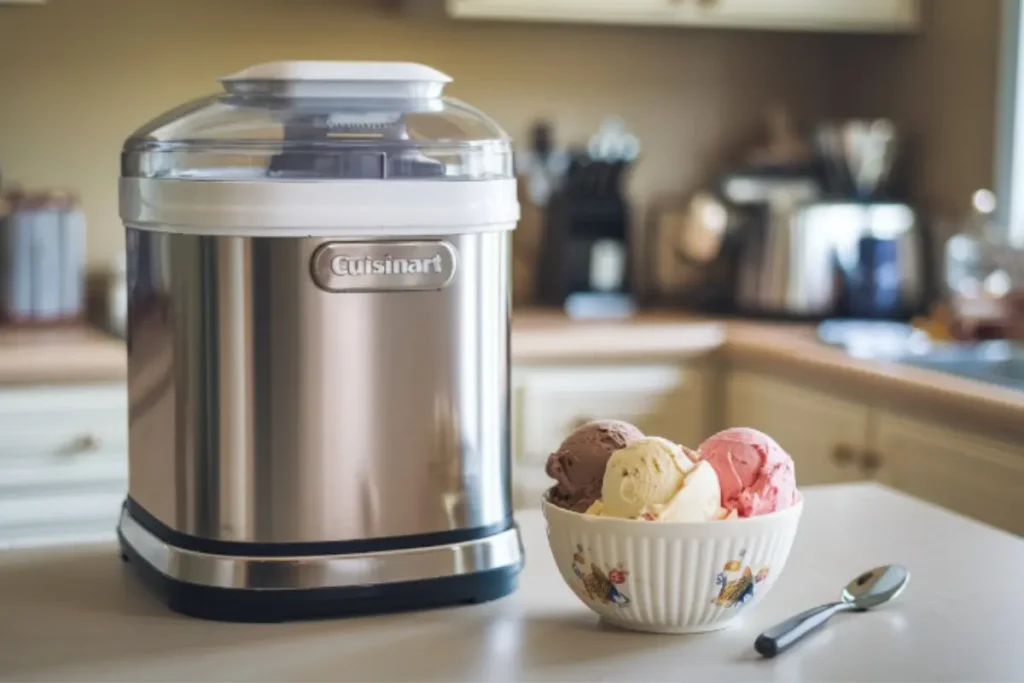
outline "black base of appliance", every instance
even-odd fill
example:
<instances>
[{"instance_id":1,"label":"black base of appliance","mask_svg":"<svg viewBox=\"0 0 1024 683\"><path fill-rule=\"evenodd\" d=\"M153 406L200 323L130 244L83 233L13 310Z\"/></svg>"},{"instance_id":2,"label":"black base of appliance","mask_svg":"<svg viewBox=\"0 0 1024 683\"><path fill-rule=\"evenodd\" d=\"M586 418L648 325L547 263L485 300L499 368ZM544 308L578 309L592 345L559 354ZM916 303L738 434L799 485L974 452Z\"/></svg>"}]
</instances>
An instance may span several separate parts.
<instances>
[{"instance_id":1,"label":"black base of appliance","mask_svg":"<svg viewBox=\"0 0 1024 683\"><path fill-rule=\"evenodd\" d=\"M516 590L523 563L517 529L513 528L500 535L514 534L517 553L505 552L504 556L512 562L501 566L469 573L379 584L302 588L234 588L197 583L167 575L144 557L127 536L134 536L137 543L141 532L166 547L166 541L157 539L150 529L141 527L125 507L118 530L121 555L145 586L173 611L189 616L219 621L265 623L365 615L418 610L492 601L509 595ZM297 558L277 558L283 565ZM130 530L126 536L126 519ZM272 573L263 568L262 574Z\"/></svg>"}]
</instances>

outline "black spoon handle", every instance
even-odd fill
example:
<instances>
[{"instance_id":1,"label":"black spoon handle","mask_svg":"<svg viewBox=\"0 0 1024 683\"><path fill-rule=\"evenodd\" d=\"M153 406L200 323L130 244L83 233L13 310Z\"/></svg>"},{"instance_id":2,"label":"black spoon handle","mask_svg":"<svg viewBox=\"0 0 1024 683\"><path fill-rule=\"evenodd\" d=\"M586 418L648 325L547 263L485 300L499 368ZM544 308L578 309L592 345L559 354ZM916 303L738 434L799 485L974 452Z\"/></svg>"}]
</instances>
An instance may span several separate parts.
<instances>
[{"instance_id":1,"label":"black spoon handle","mask_svg":"<svg viewBox=\"0 0 1024 683\"><path fill-rule=\"evenodd\" d=\"M819 628L829 620L834 614L851 608L850 604L843 602L838 602L816 607L796 615L770 628L757 637L753 648L762 656L770 658L784 651L808 634Z\"/></svg>"}]
</instances>

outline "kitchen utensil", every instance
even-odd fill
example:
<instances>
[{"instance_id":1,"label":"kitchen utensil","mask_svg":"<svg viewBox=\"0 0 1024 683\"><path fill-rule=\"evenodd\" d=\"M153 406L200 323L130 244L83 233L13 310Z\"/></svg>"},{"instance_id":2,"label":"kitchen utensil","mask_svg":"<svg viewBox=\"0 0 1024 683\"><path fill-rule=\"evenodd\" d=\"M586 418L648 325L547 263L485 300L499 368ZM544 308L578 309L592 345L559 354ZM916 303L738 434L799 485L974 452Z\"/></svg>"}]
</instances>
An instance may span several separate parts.
<instances>
[{"instance_id":1,"label":"kitchen utensil","mask_svg":"<svg viewBox=\"0 0 1024 683\"><path fill-rule=\"evenodd\" d=\"M683 260L699 264L706 264L718 257L727 231L732 221L731 211L714 193L702 190L695 193L678 219L676 225L677 236L676 251ZM673 216L665 216L667 220Z\"/></svg>"},{"instance_id":2,"label":"kitchen utensil","mask_svg":"<svg viewBox=\"0 0 1024 683\"><path fill-rule=\"evenodd\" d=\"M0 227L0 253L2 260L0 267L0 277L2 281L0 304L0 317L5 322L23 322L32 320L34 316L33 297L33 255L34 251L33 238L35 212L28 197L19 193L11 193L4 200L4 213Z\"/></svg>"},{"instance_id":3,"label":"kitchen utensil","mask_svg":"<svg viewBox=\"0 0 1024 683\"><path fill-rule=\"evenodd\" d=\"M622 317L633 312L631 273L630 207L622 186L623 174L632 166L621 156L628 156L629 144L618 146L614 140L591 144L589 152L576 154L570 163L565 182L551 197L546 208L542 244L538 252L537 300L543 304L563 307L572 317Z\"/></svg>"},{"instance_id":4,"label":"kitchen utensil","mask_svg":"<svg viewBox=\"0 0 1024 683\"><path fill-rule=\"evenodd\" d=\"M633 162L639 157L640 145L638 138L628 131L624 122L619 117L609 117L601 123L597 132L588 140L587 151L592 160Z\"/></svg>"},{"instance_id":5,"label":"kitchen utensil","mask_svg":"<svg viewBox=\"0 0 1024 683\"><path fill-rule=\"evenodd\" d=\"M531 147L521 152L517 158L520 173L524 176L530 201L537 206L544 206L552 193L564 179L569 160L567 153L563 150L555 147L553 129L552 125L546 121L538 121L531 130Z\"/></svg>"},{"instance_id":6,"label":"kitchen utensil","mask_svg":"<svg viewBox=\"0 0 1024 683\"><path fill-rule=\"evenodd\" d=\"M755 642L755 650L764 657L774 657L787 649L804 637L823 625L834 615L844 611L864 611L884 604L896 598L902 593L910 579L910 571L899 565L886 565L865 572L850 582L844 589L840 601L810 609L780 623L759 635Z\"/></svg>"},{"instance_id":7,"label":"kitchen utensil","mask_svg":"<svg viewBox=\"0 0 1024 683\"><path fill-rule=\"evenodd\" d=\"M972 194L971 211L965 226L947 240L944 249L944 282L947 295L953 297L978 298L990 293L993 281L998 282L1005 272L1000 263L1000 252L1006 248L1000 242L994 219L997 206L995 195L990 191L981 189Z\"/></svg>"},{"instance_id":8,"label":"kitchen utensil","mask_svg":"<svg viewBox=\"0 0 1024 683\"><path fill-rule=\"evenodd\" d=\"M58 324L80 318L83 310L84 272L84 217L79 210L69 222L68 216L72 214L72 198L67 192L41 191L29 193L10 193L0 199L0 320L10 323L29 324Z\"/></svg>"},{"instance_id":9,"label":"kitchen utensil","mask_svg":"<svg viewBox=\"0 0 1024 683\"><path fill-rule=\"evenodd\" d=\"M690 310L721 312L730 310L733 302L734 271L736 250L744 231L743 214L722 199L717 192L702 190L690 195L668 194L652 197L645 212L644 249L642 262L637 270L643 277L642 287L645 295L645 304L653 307L682 306ZM728 213L726 225L720 238L713 234L692 239L685 233L691 228L690 219L701 214L703 210L691 210L703 203L699 200L695 201L698 195L705 195ZM690 246L698 246L699 250L689 250Z\"/></svg>"},{"instance_id":10,"label":"kitchen utensil","mask_svg":"<svg viewBox=\"0 0 1024 683\"><path fill-rule=\"evenodd\" d=\"M885 195L898 146L898 133L893 123L887 119L855 119L846 121L821 123L814 133L815 147L824 167L828 194L841 197L871 200Z\"/></svg>"},{"instance_id":11,"label":"kitchen utensil","mask_svg":"<svg viewBox=\"0 0 1024 683\"><path fill-rule=\"evenodd\" d=\"M60 229L60 304L61 316L65 318L77 318L82 316L85 306L85 259L86 237L86 218L76 196L69 193L61 193L58 202Z\"/></svg>"},{"instance_id":12,"label":"kitchen utensil","mask_svg":"<svg viewBox=\"0 0 1024 683\"><path fill-rule=\"evenodd\" d=\"M52 321L62 316L62 282L61 261L62 239L61 215L63 207L59 199L52 194L42 193L35 198L33 203L34 223L32 233L32 286L33 318L38 321Z\"/></svg>"},{"instance_id":13,"label":"kitchen utensil","mask_svg":"<svg viewBox=\"0 0 1024 683\"><path fill-rule=\"evenodd\" d=\"M849 171L843 159L842 148L838 128L830 124L822 124L815 131L814 138L816 151L822 163L825 182L825 189L829 195L845 197L853 194L853 182L849 175Z\"/></svg>"},{"instance_id":14,"label":"kitchen utensil","mask_svg":"<svg viewBox=\"0 0 1024 683\"><path fill-rule=\"evenodd\" d=\"M280 62L255 66L222 80L224 92L185 105L148 123L127 139L122 153L119 212L126 227L128 296L129 490L118 528L124 557L177 611L231 620L276 620L486 601L513 592L523 556L511 509L509 401L510 235L520 217L509 137L493 120L443 93L449 77L424 65L384 62Z\"/></svg>"}]
</instances>

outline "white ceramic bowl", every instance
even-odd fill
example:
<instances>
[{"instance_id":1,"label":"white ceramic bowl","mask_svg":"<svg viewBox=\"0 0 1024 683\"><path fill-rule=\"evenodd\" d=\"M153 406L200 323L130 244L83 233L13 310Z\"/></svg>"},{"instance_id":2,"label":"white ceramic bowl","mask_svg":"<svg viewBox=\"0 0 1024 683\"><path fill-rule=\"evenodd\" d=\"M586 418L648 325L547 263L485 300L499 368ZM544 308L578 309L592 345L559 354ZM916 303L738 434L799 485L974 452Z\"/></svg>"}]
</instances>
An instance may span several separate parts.
<instances>
[{"instance_id":1,"label":"white ceramic bowl","mask_svg":"<svg viewBox=\"0 0 1024 683\"><path fill-rule=\"evenodd\" d=\"M662 633L691 633L724 629L763 598L783 571L797 531L803 508L802 499L792 508L760 517L698 523L649 522L590 516L558 508L547 501L546 495L541 504L547 523L549 545L564 581L589 608L613 625L634 630Z\"/></svg>"}]
</instances>

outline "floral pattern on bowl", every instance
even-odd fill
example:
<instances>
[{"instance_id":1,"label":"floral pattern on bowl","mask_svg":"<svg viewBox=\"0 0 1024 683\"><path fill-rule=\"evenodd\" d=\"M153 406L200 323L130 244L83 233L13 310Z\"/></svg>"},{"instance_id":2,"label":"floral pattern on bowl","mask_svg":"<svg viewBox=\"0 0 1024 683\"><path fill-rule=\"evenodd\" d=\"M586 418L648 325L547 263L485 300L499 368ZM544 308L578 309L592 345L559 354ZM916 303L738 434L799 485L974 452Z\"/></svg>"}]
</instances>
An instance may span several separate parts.
<instances>
[{"instance_id":1,"label":"floral pattern on bowl","mask_svg":"<svg viewBox=\"0 0 1024 683\"><path fill-rule=\"evenodd\" d=\"M572 568L580 583L576 591L580 598L587 601L604 605L616 605L622 608L630 603L630 599L623 591L622 587L629 575L629 571L621 567L611 568L606 572L596 564L588 561L582 545L577 545L572 562Z\"/></svg>"}]
</instances>

